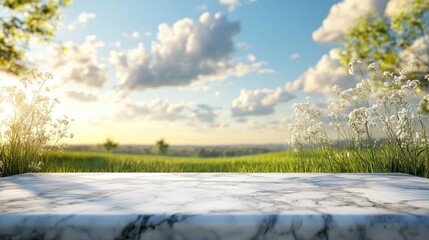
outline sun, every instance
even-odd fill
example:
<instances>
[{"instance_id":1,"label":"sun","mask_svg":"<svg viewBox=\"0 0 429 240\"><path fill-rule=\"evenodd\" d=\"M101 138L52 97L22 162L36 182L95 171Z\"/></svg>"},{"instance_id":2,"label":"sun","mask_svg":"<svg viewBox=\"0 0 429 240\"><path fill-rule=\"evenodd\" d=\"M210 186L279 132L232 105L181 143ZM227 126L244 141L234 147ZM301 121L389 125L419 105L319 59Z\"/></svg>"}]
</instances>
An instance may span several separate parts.
<instances>
[{"instance_id":1,"label":"sun","mask_svg":"<svg viewBox=\"0 0 429 240\"><path fill-rule=\"evenodd\" d=\"M11 104L6 102L2 102L1 104L0 102L0 123L2 123L6 120L11 118L14 114L15 112L15 108Z\"/></svg>"}]
</instances>

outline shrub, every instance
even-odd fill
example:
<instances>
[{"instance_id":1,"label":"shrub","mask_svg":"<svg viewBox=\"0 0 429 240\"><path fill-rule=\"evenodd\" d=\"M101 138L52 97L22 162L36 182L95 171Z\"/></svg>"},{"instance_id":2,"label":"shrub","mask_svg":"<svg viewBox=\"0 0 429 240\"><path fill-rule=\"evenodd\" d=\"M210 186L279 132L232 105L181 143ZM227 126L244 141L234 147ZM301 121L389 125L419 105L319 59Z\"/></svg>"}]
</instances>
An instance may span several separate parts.
<instances>
[{"instance_id":1,"label":"shrub","mask_svg":"<svg viewBox=\"0 0 429 240\"><path fill-rule=\"evenodd\" d=\"M159 155L166 155L168 153L169 145L164 139L161 139L157 141L155 145L155 152Z\"/></svg>"},{"instance_id":2,"label":"shrub","mask_svg":"<svg viewBox=\"0 0 429 240\"><path fill-rule=\"evenodd\" d=\"M117 148L119 144L112 139L108 138L107 138L105 142L101 144L106 150L106 151L110 153L115 149Z\"/></svg>"}]
</instances>

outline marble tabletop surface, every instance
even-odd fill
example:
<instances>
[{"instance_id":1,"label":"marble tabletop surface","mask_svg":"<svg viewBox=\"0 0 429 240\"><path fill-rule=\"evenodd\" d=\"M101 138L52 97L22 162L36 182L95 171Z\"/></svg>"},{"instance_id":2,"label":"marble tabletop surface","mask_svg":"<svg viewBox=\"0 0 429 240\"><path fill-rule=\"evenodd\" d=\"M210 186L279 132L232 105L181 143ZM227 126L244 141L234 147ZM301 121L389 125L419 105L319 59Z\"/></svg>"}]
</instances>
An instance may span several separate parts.
<instances>
[{"instance_id":1,"label":"marble tabletop surface","mask_svg":"<svg viewBox=\"0 0 429 240\"><path fill-rule=\"evenodd\" d=\"M235 239L425 239L429 239L429 179L403 174L326 174L304 173L97 173L52 173L48 174L23 174L0 179L0 239Z\"/></svg>"}]
</instances>

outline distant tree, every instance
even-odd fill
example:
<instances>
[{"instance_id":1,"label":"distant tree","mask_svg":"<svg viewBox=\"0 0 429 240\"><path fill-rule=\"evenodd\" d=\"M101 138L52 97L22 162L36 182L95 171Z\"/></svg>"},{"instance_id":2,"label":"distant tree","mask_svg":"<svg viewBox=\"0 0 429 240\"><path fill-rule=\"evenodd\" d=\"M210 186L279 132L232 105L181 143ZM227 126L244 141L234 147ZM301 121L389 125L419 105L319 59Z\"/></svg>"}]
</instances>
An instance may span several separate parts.
<instances>
[{"instance_id":1,"label":"distant tree","mask_svg":"<svg viewBox=\"0 0 429 240\"><path fill-rule=\"evenodd\" d=\"M18 75L25 69L25 62L23 58L30 40L37 40L40 42L47 42L51 41L56 30L60 18L59 14L62 7L69 6L73 0L0 0L0 10L1 14L0 19L0 71L4 71Z\"/></svg>"},{"instance_id":2,"label":"distant tree","mask_svg":"<svg viewBox=\"0 0 429 240\"><path fill-rule=\"evenodd\" d=\"M168 151L169 145L163 140L165 139L161 139L157 141L155 147L155 152L159 155L166 155Z\"/></svg>"},{"instance_id":3,"label":"distant tree","mask_svg":"<svg viewBox=\"0 0 429 240\"><path fill-rule=\"evenodd\" d=\"M417 59L420 63L418 68L414 68L410 73L417 79L422 80L429 71L429 0L413 0L407 6L400 10L393 16L382 16L378 12L372 11L360 18L356 24L347 32L342 40L342 46L343 50L341 58L343 62L346 66L351 58L357 58L368 63L373 61L377 61L382 69L393 72L400 70L406 63L412 59ZM408 59L404 57L408 55Z\"/></svg>"},{"instance_id":4,"label":"distant tree","mask_svg":"<svg viewBox=\"0 0 429 240\"><path fill-rule=\"evenodd\" d=\"M113 141L112 139L108 138L107 138L105 142L101 145L109 152L113 152L112 151L117 148L118 144L118 143Z\"/></svg>"}]
</instances>

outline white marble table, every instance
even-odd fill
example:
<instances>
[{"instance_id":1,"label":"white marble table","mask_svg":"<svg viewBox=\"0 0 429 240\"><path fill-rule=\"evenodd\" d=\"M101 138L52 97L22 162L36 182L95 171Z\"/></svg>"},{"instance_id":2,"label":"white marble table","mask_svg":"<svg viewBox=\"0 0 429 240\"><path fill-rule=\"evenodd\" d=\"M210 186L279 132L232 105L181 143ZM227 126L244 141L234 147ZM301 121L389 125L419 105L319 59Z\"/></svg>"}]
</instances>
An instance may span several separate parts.
<instances>
[{"instance_id":1,"label":"white marble table","mask_svg":"<svg viewBox=\"0 0 429 240\"><path fill-rule=\"evenodd\" d=\"M0 239L151 239L156 240L172 239L176 240L223 239L231 240L284 239L367 239L429 239L429 180L404 174L283 174L279 173L261 174L217 173L60 173L54 174L24 174L0 179Z\"/></svg>"}]
</instances>

